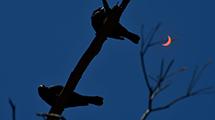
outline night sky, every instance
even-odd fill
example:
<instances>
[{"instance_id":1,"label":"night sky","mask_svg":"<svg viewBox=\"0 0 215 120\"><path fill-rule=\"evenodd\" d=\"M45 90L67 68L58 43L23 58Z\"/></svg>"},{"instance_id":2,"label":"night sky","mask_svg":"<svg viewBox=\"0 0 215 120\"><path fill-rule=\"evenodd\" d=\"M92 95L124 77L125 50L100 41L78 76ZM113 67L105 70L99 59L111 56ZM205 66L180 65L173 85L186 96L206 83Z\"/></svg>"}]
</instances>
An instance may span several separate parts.
<instances>
[{"instance_id":1,"label":"night sky","mask_svg":"<svg viewBox=\"0 0 215 120\"><path fill-rule=\"evenodd\" d=\"M0 120L11 120L11 109L8 102L9 97L15 102L17 110L17 120L27 120L43 119L36 116L37 112L48 112L50 107L38 96L37 88L40 84L51 85L65 84L70 73L95 36L95 33L91 25L91 15L94 10L102 5L100 0L67 0L63 1L55 0L2 0L0 3L0 78L1 82L0 93ZM215 1L209 0L164 0L160 1L156 0L131 0L121 19L121 23L131 31L140 35L141 27L144 24L144 36L161 21L161 27L154 41L165 40L169 34L174 40L170 47L164 47L158 45L151 49L146 56L146 65L151 75L158 75L161 59L168 61L175 58L175 63L172 70L185 66L189 69L187 71L171 78L173 82L172 86L158 98L155 105L159 105L167 102L173 98L184 93L188 83L192 76L193 69L197 66L202 66L210 60L212 63L205 71L195 89L215 85L214 76L215 67L213 63L215 59L214 51L215 17L214 13L215 9ZM128 40L121 41L113 39L108 39L103 46L102 50L95 58L88 67L78 85L75 91L84 95L96 95L104 97L104 105L100 107L90 105L90 106L66 109L63 114L68 120L82 120L86 119L99 120L139 120L146 107L147 101L147 91L141 68L139 50L140 52L140 44L136 45ZM215 119L214 113L215 103L215 94L210 94L193 97L180 102L169 109L151 114L148 120L206 120L211 120ZM112 6L118 1L116 0L109 0Z\"/></svg>"}]
</instances>

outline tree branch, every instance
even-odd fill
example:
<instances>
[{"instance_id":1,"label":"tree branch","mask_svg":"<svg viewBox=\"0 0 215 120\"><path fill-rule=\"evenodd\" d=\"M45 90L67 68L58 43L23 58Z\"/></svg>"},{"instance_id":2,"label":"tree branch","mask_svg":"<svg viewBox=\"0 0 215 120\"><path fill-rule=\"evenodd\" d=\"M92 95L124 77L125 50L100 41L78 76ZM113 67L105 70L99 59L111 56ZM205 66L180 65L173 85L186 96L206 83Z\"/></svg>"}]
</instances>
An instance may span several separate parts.
<instances>
[{"instance_id":1,"label":"tree branch","mask_svg":"<svg viewBox=\"0 0 215 120\"><path fill-rule=\"evenodd\" d=\"M173 64L174 64L174 60L171 60L168 64L166 69L164 69L165 64L163 58L161 61L160 70L157 78L152 77L150 74L149 75L145 66L145 62L144 57L146 53L149 48L155 45L160 44L160 42L152 42L153 38L159 27L159 25L157 25L157 26L148 36L147 34L146 41L143 37L143 33L142 36L142 37L144 44L141 44L140 56L141 60L141 64L143 72L144 79L146 83L146 85L149 91L148 99L148 103L147 108L143 114L141 118L141 120L146 120L151 113L157 111L163 110L168 108L181 101L187 98L194 96L211 92L215 93L215 91L211 91L215 88L213 87L207 87L194 91L194 89L199 80L201 75L202 75L204 70L206 69L210 62L206 63L208 64L203 65L203 67L199 69L198 68L194 69L191 79L188 85L188 87L184 95L180 96L177 97L166 104L154 108L154 103L156 96L157 96L162 93L161 92L165 90L171 85L169 82L167 83L166 79L171 76L175 75L176 73L185 71L186 69L187 68L183 67L175 72L171 73L170 74L170 70ZM149 78L153 79L154 81L154 78L156 83L155 83L154 87L151 85L150 84Z\"/></svg>"},{"instance_id":2,"label":"tree branch","mask_svg":"<svg viewBox=\"0 0 215 120\"><path fill-rule=\"evenodd\" d=\"M155 111L157 111L169 108L170 107L180 101L191 96L185 95L183 95L185 96L181 96L173 100L167 104L159 107L155 108L152 109L153 113Z\"/></svg>"},{"instance_id":3,"label":"tree branch","mask_svg":"<svg viewBox=\"0 0 215 120\"><path fill-rule=\"evenodd\" d=\"M147 87L149 91L149 95L151 95L153 91L152 88L152 86L150 84L148 75L145 64L145 59L144 61L145 54L150 46L155 34L159 28L160 26L160 24L158 24L152 32L150 35L145 38L144 39L143 33L141 33L142 41L140 53L141 64L142 70L146 84ZM143 27L141 30L143 31Z\"/></svg>"},{"instance_id":4,"label":"tree branch","mask_svg":"<svg viewBox=\"0 0 215 120\"><path fill-rule=\"evenodd\" d=\"M12 120L16 120L16 107L12 100L9 98L9 103L11 107L12 111Z\"/></svg>"},{"instance_id":5,"label":"tree branch","mask_svg":"<svg viewBox=\"0 0 215 120\"><path fill-rule=\"evenodd\" d=\"M59 97L57 100L56 104L50 109L49 114L54 114L61 115L64 109L64 101L66 100L68 92L71 91L73 91L76 87L83 74L87 67L93 59L100 51L104 42L105 42L106 38L106 34L113 30L116 23L117 22L119 22L119 19L122 13L128 4L130 0L123 0L121 5L120 6L121 9L120 9L114 13L110 14L107 18L107 19L101 29L101 31L97 32L96 36L93 40L89 47L83 55L74 69L71 73L66 84ZM59 118L48 116L48 120L58 120Z\"/></svg>"},{"instance_id":6,"label":"tree branch","mask_svg":"<svg viewBox=\"0 0 215 120\"><path fill-rule=\"evenodd\" d=\"M63 106L64 101L67 97L67 93L74 90L83 74L89 64L92 60L99 52L100 51L103 44L105 40L106 39L104 35L99 35L97 34L93 41L78 63L75 68L71 73L67 82L56 103L57 103L56 105L52 107L49 113L53 113L61 115L64 109ZM48 120L49 120L50 117L48 115Z\"/></svg>"},{"instance_id":7,"label":"tree branch","mask_svg":"<svg viewBox=\"0 0 215 120\"><path fill-rule=\"evenodd\" d=\"M149 91L149 93L152 93L152 88L149 82L148 74L147 73L145 65L145 61L143 57L142 56L143 56L141 52L141 57L140 56L141 60L141 64L142 70L146 84L147 87Z\"/></svg>"}]
</instances>

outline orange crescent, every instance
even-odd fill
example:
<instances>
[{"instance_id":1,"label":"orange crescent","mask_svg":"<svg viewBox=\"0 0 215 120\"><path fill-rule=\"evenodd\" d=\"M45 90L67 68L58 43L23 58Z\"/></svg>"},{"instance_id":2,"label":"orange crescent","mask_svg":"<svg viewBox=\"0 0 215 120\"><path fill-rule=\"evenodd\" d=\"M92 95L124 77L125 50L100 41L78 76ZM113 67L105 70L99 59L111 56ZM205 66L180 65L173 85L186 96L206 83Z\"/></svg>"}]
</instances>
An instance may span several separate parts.
<instances>
[{"instance_id":1,"label":"orange crescent","mask_svg":"<svg viewBox=\"0 0 215 120\"><path fill-rule=\"evenodd\" d=\"M168 34L168 38L167 42L162 44L162 46L166 47L170 45L172 43L172 39Z\"/></svg>"}]
</instances>

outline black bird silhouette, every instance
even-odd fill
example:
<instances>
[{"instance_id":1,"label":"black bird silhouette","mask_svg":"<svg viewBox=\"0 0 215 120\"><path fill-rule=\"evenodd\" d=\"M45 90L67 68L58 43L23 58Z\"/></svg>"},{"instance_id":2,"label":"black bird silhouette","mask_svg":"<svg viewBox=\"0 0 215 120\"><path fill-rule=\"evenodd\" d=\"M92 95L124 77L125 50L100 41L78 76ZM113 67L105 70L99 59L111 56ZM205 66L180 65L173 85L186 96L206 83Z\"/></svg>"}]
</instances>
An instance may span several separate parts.
<instances>
[{"instance_id":1,"label":"black bird silhouette","mask_svg":"<svg viewBox=\"0 0 215 120\"><path fill-rule=\"evenodd\" d=\"M73 92L71 91L68 96L68 100L67 98L64 105L64 109L65 108L80 106L86 106L90 104L95 104L93 105L101 106L103 103L103 98L98 96L84 96L79 94L75 92ZM63 88L63 86L58 85L51 87L47 87L44 85L40 85L38 88L38 92L40 97L48 104L51 106L52 106L56 103L57 97L58 97L60 93Z\"/></svg>"},{"instance_id":2,"label":"black bird silhouette","mask_svg":"<svg viewBox=\"0 0 215 120\"><path fill-rule=\"evenodd\" d=\"M96 33L100 31L102 26L109 15L115 12L116 12L117 9L120 9L118 5L116 5L111 9L108 5L107 1L105 0L103 0L103 6L105 7L101 7L95 10L92 15L91 19L91 23L93 27L96 32ZM126 38L130 40L134 43L137 44L139 42L140 38L139 36L131 32L130 32L118 22L117 22L115 26L114 25L114 30L107 34L107 37L123 40L125 39L123 38Z\"/></svg>"}]
</instances>

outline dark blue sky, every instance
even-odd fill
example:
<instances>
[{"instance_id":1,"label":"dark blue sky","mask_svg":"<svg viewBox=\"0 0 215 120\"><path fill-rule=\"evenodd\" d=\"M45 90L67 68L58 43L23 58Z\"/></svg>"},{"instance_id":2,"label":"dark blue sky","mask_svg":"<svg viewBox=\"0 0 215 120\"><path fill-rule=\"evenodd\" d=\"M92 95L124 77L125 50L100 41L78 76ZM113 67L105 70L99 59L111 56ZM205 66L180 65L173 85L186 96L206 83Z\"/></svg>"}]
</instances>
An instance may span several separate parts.
<instances>
[{"instance_id":1,"label":"dark blue sky","mask_svg":"<svg viewBox=\"0 0 215 120\"><path fill-rule=\"evenodd\" d=\"M16 104L17 108L17 120L25 119L34 120L39 118L34 115L38 112L49 112L49 106L40 99L37 92L37 88L39 84L53 85L65 83L69 74L76 64L81 56L87 48L95 35L90 23L90 18L92 11L101 5L101 0L72 0L68 1L46 0L36 0L32 1L26 0L9 0L5 1L0 1L0 79L2 83L0 89L0 119L5 120L10 119L11 111L8 102L8 97L11 97ZM154 0L132 0L122 17L122 23L130 30L139 34L141 25L145 24L145 31L147 32L159 22L163 23L159 33L156 39L165 39L166 35L170 34L175 40L171 47L166 48L157 46L147 54L147 67L150 68L151 74L155 74L158 70L161 57L167 60L175 59L176 63L173 68L175 69L181 66L188 66L188 72L172 78L177 81L170 89L169 92L160 97L157 104L161 104L167 100L176 96L176 94L181 94L185 88L185 84L191 76L192 70L196 65L202 65L210 59L215 60L214 49L214 32L215 23L214 6L215 2L211 0L198 0L194 1L180 0L164 0L160 1ZM66 118L76 120L90 119L97 120L138 120L146 107L146 89L140 64L139 50L140 46L134 44L127 40L121 41L110 39L104 45L101 52L92 62L89 66L78 85L76 91L82 94L89 95L99 95L104 97L104 104L102 107L90 106L65 110L64 115ZM152 114L149 120L156 120L160 119L169 120L193 119L198 120L210 120L214 119L215 95L204 95L188 99L175 105L170 109ZM215 85L214 76L214 65L212 63L201 78L200 84L196 87ZM112 5L118 1L115 0L109 0Z\"/></svg>"}]
</instances>

